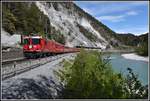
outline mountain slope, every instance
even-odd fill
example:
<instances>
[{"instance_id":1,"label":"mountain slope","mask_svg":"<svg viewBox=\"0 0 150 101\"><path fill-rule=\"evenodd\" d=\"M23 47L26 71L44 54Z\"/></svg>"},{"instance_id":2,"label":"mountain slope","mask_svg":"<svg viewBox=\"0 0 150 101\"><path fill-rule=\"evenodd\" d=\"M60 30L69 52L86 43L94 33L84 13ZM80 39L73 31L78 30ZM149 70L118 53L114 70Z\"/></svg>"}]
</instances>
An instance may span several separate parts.
<instances>
[{"instance_id":1,"label":"mountain slope","mask_svg":"<svg viewBox=\"0 0 150 101\"><path fill-rule=\"evenodd\" d=\"M17 33L21 34L21 32L26 32L30 33L33 32L37 32L44 33L46 25L45 22L49 22L49 20L47 16L42 13L44 12L40 12L38 8L34 3L30 2L3 2L2 5L2 26L5 30L11 34ZM47 26L48 29L50 27L48 23Z\"/></svg>"},{"instance_id":2,"label":"mountain slope","mask_svg":"<svg viewBox=\"0 0 150 101\"><path fill-rule=\"evenodd\" d=\"M115 33L116 38L123 44L130 46L137 46L142 43L144 42L148 43L148 33L140 34L142 35L137 36L133 34L129 33L119 34L120 33L116 34Z\"/></svg>"},{"instance_id":3,"label":"mountain slope","mask_svg":"<svg viewBox=\"0 0 150 101\"><path fill-rule=\"evenodd\" d=\"M51 26L55 27L57 29L62 31L66 37L66 45L71 46L83 45L86 46L100 47L103 49L107 48L105 47L107 46L111 47L116 45L120 42L117 41L113 35L116 32L111 31L108 27L104 25L91 16L85 12L80 8L78 6L71 2L52 2L54 3L46 2L36 2L37 7L46 15L49 17L51 24Z\"/></svg>"},{"instance_id":4,"label":"mountain slope","mask_svg":"<svg viewBox=\"0 0 150 101\"><path fill-rule=\"evenodd\" d=\"M3 4L3 26L4 30L5 30L10 33L19 33L28 32L28 33L32 32L39 33L44 36L46 36L50 39L53 39L70 47L81 46L81 45L86 46L95 47L99 47L103 49L108 48L112 48L116 46L120 45L120 43L115 36L116 33L87 13L85 12L80 8L72 2L40 2L36 1L38 2L27 2L21 3L15 2L17 3L11 2Z\"/></svg>"}]
</instances>

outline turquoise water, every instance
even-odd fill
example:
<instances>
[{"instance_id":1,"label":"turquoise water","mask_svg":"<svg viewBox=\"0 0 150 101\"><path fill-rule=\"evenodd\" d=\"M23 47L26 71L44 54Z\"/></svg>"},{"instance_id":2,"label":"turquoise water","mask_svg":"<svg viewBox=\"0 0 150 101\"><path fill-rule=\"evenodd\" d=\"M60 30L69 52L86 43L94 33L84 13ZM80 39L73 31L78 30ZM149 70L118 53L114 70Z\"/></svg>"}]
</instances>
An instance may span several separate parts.
<instances>
[{"instance_id":1,"label":"turquoise water","mask_svg":"<svg viewBox=\"0 0 150 101\"><path fill-rule=\"evenodd\" d=\"M122 55L121 57L121 54L116 53L116 54L114 53L110 55L110 63L115 72L123 73L123 75L126 75L128 73L127 68L130 67L133 71L133 72L137 74L139 79L142 83L143 84L145 85L148 84L148 62L136 60L125 59Z\"/></svg>"}]
</instances>

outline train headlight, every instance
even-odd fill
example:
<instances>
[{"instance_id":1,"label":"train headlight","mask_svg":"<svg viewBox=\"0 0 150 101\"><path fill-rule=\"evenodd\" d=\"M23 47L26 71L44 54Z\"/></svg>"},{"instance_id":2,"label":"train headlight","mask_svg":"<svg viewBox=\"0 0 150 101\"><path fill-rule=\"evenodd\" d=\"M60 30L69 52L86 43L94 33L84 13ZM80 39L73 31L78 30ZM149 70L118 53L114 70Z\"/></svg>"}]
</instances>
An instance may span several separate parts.
<instances>
[{"instance_id":1,"label":"train headlight","mask_svg":"<svg viewBox=\"0 0 150 101\"><path fill-rule=\"evenodd\" d=\"M29 45L29 48L32 48L32 45Z\"/></svg>"}]
</instances>

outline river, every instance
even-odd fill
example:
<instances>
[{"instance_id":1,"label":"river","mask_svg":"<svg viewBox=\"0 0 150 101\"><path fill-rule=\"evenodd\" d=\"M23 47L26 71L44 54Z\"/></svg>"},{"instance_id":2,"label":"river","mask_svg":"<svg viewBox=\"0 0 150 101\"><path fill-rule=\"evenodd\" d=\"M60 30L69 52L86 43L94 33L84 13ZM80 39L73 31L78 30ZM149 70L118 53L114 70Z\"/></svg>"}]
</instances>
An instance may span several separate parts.
<instances>
[{"instance_id":1,"label":"river","mask_svg":"<svg viewBox=\"0 0 150 101\"><path fill-rule=\"evenodd\" d=\"M137 58L138 56L134 58L133 56L131 60L129 56L129 59L128 57L124 57L125 54L127 56L128 54L115 53L104 55L106 56L110 56L110 64L111 64L114 71L116 72L120 72L124 75L127 75L128 73L127 69L128 67L132 69L135 74L137 74L139 79L142 83L143 84L145 85L148 84L148 57L146 61L140 60L140 59L138 60ZM130 54L129 55L130 57Z\"/></svg>"}]
</instances>

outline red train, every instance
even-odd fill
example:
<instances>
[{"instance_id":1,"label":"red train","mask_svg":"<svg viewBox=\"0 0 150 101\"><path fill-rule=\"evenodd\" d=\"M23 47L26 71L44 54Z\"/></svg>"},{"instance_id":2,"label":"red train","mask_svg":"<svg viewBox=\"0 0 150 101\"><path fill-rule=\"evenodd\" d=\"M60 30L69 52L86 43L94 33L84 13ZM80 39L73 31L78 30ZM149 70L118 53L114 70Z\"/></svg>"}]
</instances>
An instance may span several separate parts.
<instances>
[{"instance_id":1,"label":"red train","mask_svg":"<svg viewBox=\"0 0 150 101\"><path fill-rule=\"evenodd\" d=\"M56 42L57 41L49 40L48 40L44 38L41 37L43 36L23 36L22 38L24 45L23 43L23 48L24 56L28 58L36 58L46 56L57 54L64 53L75 52L79 52L79 49L77 48L73 48L67 47L61 44Z\"/></svg>"}]
</instances>

